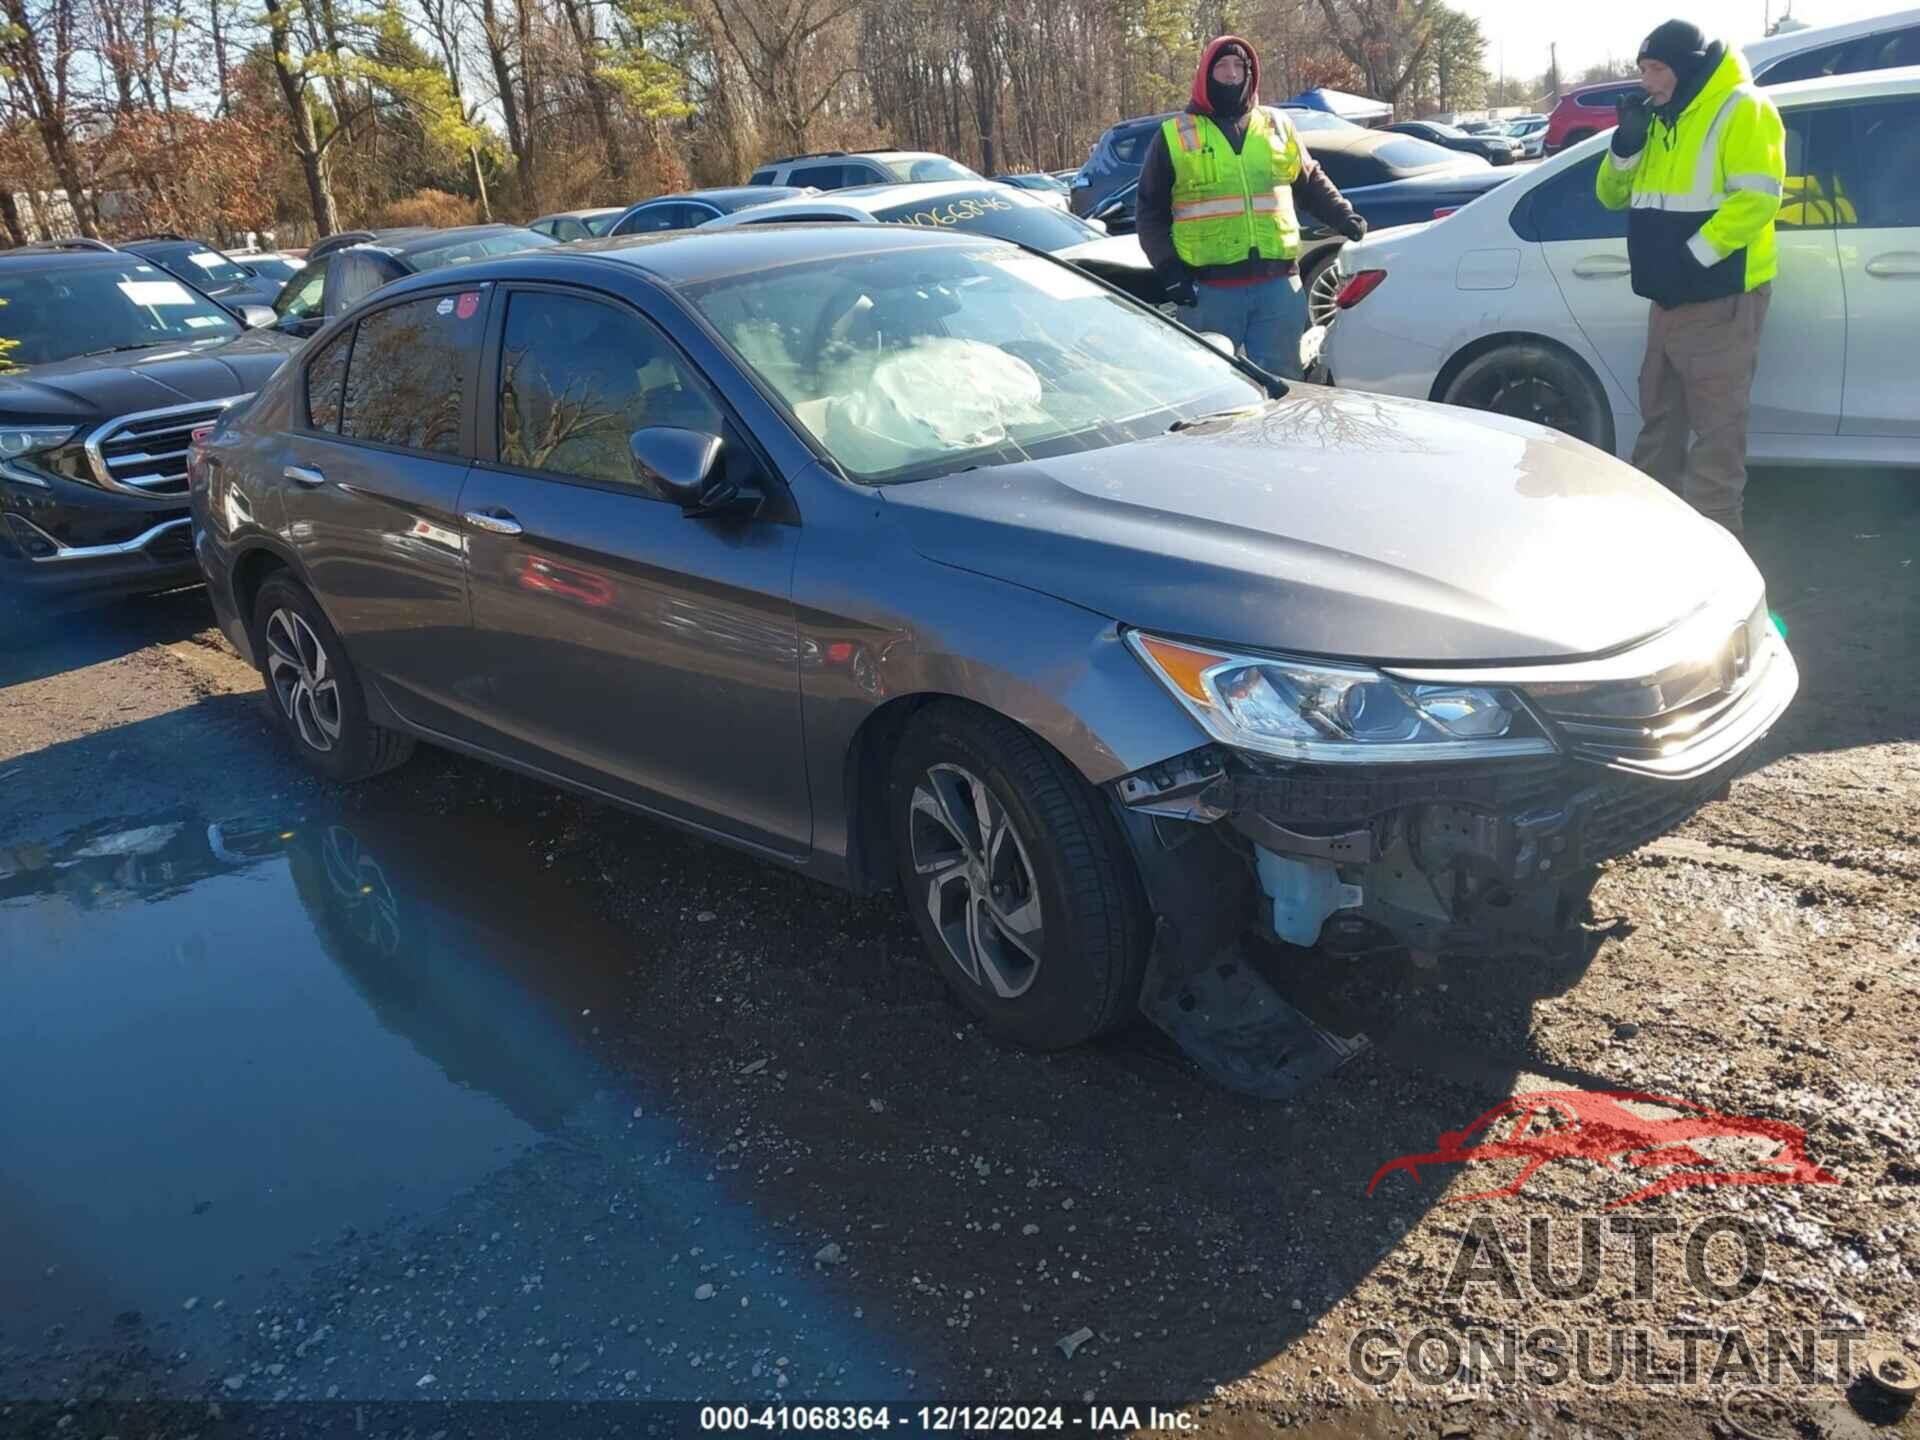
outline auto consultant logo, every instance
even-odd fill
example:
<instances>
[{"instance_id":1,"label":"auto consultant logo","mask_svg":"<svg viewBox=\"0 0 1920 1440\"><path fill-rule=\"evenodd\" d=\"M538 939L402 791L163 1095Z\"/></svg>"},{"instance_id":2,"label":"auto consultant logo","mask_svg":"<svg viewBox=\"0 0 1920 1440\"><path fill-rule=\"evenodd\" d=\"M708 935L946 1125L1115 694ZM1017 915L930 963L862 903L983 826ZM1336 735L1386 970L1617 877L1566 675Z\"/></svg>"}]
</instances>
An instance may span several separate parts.
<instances>
[{"instance_id":1,"label":"auto consultant logo","mask_svg":"<svg viewBox=\"0 0 1920 1440\"><path fill-rule=\"evenodd\" d=\"M1607 1209L1636 1204L1682 1189L1766 1185L1830 1185L1838 1181L1808 1158L1805 1130L1775 1119L1722 1114L1681 1098L1631 1091L1562 1090L1527 1093L1504 1100L1462 1130L1443 1133L1432 1151L1402 1155L1381 1166L1368 1184L1369 1197L1391 1175L1404 1171L1418 1184L1423 1166L1518 1161L1518 1169L1504 1185L1449 1199L1452 1204L1519 1195L1535 1173L1553 1162L1580 1161L1613 1171L1654 1177L1628 1194L1607 1202Z\"/></svg>"}]
</instances>

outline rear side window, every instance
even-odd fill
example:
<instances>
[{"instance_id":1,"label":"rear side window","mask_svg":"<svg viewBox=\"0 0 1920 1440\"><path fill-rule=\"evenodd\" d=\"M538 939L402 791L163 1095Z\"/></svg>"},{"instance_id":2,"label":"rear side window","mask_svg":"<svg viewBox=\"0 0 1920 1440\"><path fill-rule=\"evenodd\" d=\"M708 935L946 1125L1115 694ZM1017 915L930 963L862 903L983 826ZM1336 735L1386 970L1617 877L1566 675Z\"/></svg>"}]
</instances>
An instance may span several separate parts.
<instances>
[{"instance_id":1,"label":"rear side window","mask_svg":"<svg viewBox=\"0 0 1920 1440\"><path fill-rule=\"evenodd\" d=\"M852 183L846 178L847 167L838 163L798 167L791 172L789 183L798 186L810 185L823 190L843 188Z\"/></svg>"},{"instance_id":2,"label":"rear side window","mask_svg":"<svg viewBox=\"0 0 1920 1440\"><path fill-rule=\"evenodd\" d=\"M452 294L432 295L375 311L360 320L344 389L341 435L355 439L438 454L459 455L462 405L484 323L483 293L473 290Z\"/></svg>"},{"instance_id":3,"label":"rear side window","mask_svg":"<svg viewBox=\"0 0 1920 1440\"><path fill-rule=\"evenodd\" d=\"M772 185L777 171L775 167L764 167L757 170L751 175L748 183L752 185Z\"/></svg>"},{"instance_id":4,"label":"rear side window","mask_svg":"<svg viewBox=\"0 0 1920 1440\"><path fill-rule=\"evenodd\" d=\"M309 364L306 373L306 396L309 427L316 430L334 432L339 426L353 326L349 325L329 341Z\"/></svg>"},{"instance_id":5,"label":"rear side window","mask_svg":"<svg viewBox=\"0 0 1920 1440\"><path fill-rule=\"evenodd\" d=\"M510 296L500 358L499 459L506 466L631 488L651 498L663 500L636 477L629 450L629 435L643 427L670 426L719 433L721 413L663 335L634 313L583 297L525 291Z\"/></svg>"},{"instance_id":6,"label":"rear side window","mask_svg":"<svg viewBox=\"0 0 1920 1440\"><path fill-rule=\"evenodd\" d=\"M1762 84L1773 85L1842 73L1841 63L1852 42L1840 42L1789 56L1764 71L1760 79Z\"/></svg>"},{"instance_id":7,"label":"rear side window","mask_svg":"<svg viewBox=\"0 0 1920 1440\"><path fill-rule=\"evenodd\" d=\"M1815 184L1824 178L1830 187L1828 203L1840 228L1920 228L1920 100L1898 100L1871 104L1861 103L1839 113L1849 118L1851 126L1837 126L1836 145L1819 145L1819 158L1832 159L1832 177L1814 176Z\"/></svg>"},{"instance_id":8,"label":"rear side window","mask_svg":"<svg viewBox=\"0 0 1920 1440\"><path fill-rule=\"evenodd\" d=\"M1513 211L1511 222L1523 239L1546 242L1624 238L1627 232L1628 210L1609 211L1599 203L1595 190L1597 167L1606 152L1586 159L1535 188Z\"/></svg>"},{"instance_id":9,"label":"rear side window","mask_svg":"<svg viewBox=\"0 0 1920 1440\"><path fill-rule=\"evenodd\" d=\"M693 218L693 208L682 203L664 203L646 207L635 212L620 222L615 234L624 235L663 232L686 228L699 221ZM698 218L708 218L703 211Z\"/></svg>"},{"instance_id":10,"label":"rear side window","mask_svg":"<svg viewBox=\"0 0 1920 1440\"><path fill-rule=\"evenodd\" d=\"M1849 55L1846 73L1920 65L1920 25L1870 37L1855 54Z\"/></svg>"},{"instance_id":11,"label":"rear side window","mask_svg":"<svg viewBox=\"0 0 1920 1440\"><path fill-rule=\"evenodd\" d=\"M276 314L284 318L307 319L320 314L327 265L324 258L308 265L287 282L273 304Z\"/></svg>"}]
</instances>

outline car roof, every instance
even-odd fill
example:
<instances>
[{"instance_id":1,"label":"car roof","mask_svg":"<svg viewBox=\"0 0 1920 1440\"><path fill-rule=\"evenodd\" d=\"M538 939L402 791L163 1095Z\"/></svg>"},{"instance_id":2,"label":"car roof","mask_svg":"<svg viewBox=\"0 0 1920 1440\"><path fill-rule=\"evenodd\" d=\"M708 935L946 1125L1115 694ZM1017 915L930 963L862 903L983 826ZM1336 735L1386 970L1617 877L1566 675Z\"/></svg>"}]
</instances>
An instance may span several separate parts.
<instances>
[{"instance_id":1,"label":"car roof","mask_svg":"<svg viewBox=\"0 0 1920 1440\"><path fill-rule=\"evenodd\" d=\"M1911 95L1920 92L1920 65L1813 78L1765 87L1764 94L1777 104L1870 98L1886 95Z\"/></svg>"},{"instance_id":2,"label":"car roof","mask_svg":"<svg viewBox=\"0 0 1920 1440\"><path fill-rule=\"evenodd\" d=\"M528 227L499 223L439 229L422 229L399 232L392 237L376 236L375 244L395 254L402 256L428 249L492 235L524 230Z\"/></svg>"},{"instance_id":3,"label":"car roof","mask_svg":"<svg viewBox=\"0 0 1920 1440\"><path fill-rule=\"evenodd\" d=\"M1012 204L1041 208L1052 208L1028 191L996 181L986 179L913 183L888 183L844 188L816 194L804 194L754 207L758 223L764 223L766 215L790 210L811 213L838 213L869 216L894 205L908 203L922 204L937 203L944 199L979 194L984 187L997 187Z\"/></svg>"},{"instance_id":4,"label":"car roof","mask_svg":"<svg viewBox=\"0 0 1920 1440\"><path fill-rule=\"evenodd\" d=\"M775 265L859 257L896 250L1005 243L974 233L958 233L913 226L828 223L700 229L585 241L467 263L460 267L461 275L475 280L554 277L562 267L584 279L608 264L627 266L671 288L761 271ZM379 292L384 296L446 283L445 273L437 271L395 282Z\"/></svg>"},{"instance_id":5,"label":"car roof","mask_svg":"<svg viewBox=\"0 0 1920 1440\"><path fill-rule=\"evenodd\" d=\"M602 215L623 213L627 207L618 205L610 206L593 207L554 212L541 216L531 223L536 224L546 220L569 219L587 219Z\"/></svg>"},{"instance_id":6,"label":"car roof","mask_svg":"<svg viewBox=\"0 0 1920 1440\"><path fill-rule=\"evenodd\" d=\"M29 246L0 251L0 265L43 268L50 264L77 267L87 266L102 267L115 264L124 265L128 258L128 251L114 250L37 248ZM144 257L135 254L133 258L141 263L147 263Z\"/></svg>"},{"instance_id":7,"label":"car roof","mask_svg":"<svg viewBox=\"0 0 1920 1440\"><path fill-rule=\"evenodd\" d=\"M1834 42L1920 24L1920 9L1908 9L1861 19L1779 33L1742 46L1743 53L1751 65L1766 62Z\"/></svg>"}]
</instances>

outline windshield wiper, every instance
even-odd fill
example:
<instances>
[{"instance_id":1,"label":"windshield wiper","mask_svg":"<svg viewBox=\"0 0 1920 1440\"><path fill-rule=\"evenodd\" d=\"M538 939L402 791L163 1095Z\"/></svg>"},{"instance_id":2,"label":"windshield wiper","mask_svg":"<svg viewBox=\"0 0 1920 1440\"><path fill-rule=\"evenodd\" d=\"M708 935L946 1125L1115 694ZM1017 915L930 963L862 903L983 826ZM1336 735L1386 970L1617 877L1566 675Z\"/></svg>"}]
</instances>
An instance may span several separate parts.
<instances>
[{"instance_id":1,"label":"windshield wiper","mask_svg":"<svg viewBox=\"0 0 1920 1440\"><path fill-rule=\"evenodd\" d=\"M184 343L186 342L161 340L113 345L81 353L71 358L88 358L117 353L154 348L172 343Z\"/></svg>"},{"instance_id":2,"label":"windshield wiper","mask_svg":"<svg viewBox=\"0 0 1920 1440\"><path fill-rule=\"evenodd\" d=\"M1217 421L1226 420L1255 413L1260 407L1256 405L1232 407L1194 417L1178 419L1167 427L1166 433L1176 433Z\"/></svg>"}]
</instances>

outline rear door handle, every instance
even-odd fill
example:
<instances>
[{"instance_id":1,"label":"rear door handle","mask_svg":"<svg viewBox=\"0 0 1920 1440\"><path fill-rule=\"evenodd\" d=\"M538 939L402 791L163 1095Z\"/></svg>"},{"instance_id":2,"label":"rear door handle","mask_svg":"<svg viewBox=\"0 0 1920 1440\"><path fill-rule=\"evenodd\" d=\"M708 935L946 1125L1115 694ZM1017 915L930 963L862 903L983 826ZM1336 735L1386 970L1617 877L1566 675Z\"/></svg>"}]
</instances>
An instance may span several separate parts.
<instances>
[{"instance_id":1,"label":"rear door handle","mask_svg":"<svg viewBox=\"0 0 1920 1440\"><path fill-rule=\"evenodd\" d=\"M283 477L310 487L316 487L326 483L324 473L314 468L292 465L283 467Z\"/></svg>"},{"instance_id":2,"label":"rear door handle","mask_svg":"<svg viewBox=\"0 0 1920 1440\"><path fill-rule=\"evenodd\" d=\"M1630 261L1625 257L1609 254L1584 256L1572 266L1572 274L1582 278L1619 278L1631 274Z\"/></svg>"},{"instance_id":3,"label":"rear door handle","mask_svg":"<svg viewBox=\"0 0 1920 1440\"><path fill-rule=\"evenodd\" d=\"M523 526L510 514L505 512L467 511L463 517L466 522L478 529L505 536L516 536L523 533Z\"/></svg>"},{"instance_id":4,"label":"rear door handle","mask_svg":"<svg viewBox=\"0 0 1920 1440\"><path fill-rule=\"evenodd\" d=\"M1880 278L1920 278L1920 253L1906 252L1894 252L1874 257L1865 263L1864 269L1868 275Z\"/></svg>"}]
</instances>

